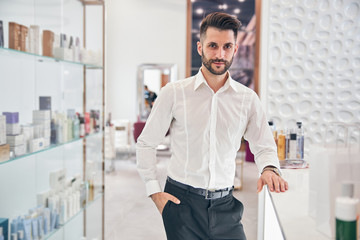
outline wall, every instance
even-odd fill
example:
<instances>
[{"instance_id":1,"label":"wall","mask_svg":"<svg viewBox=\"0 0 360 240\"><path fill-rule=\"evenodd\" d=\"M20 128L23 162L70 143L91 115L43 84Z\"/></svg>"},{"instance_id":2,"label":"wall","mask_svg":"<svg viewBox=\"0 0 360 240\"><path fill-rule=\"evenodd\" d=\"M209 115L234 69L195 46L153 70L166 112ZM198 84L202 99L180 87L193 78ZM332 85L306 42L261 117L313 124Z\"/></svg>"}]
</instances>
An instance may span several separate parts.
<instances>
[{"instance_id":1,"label":"wall","mask_svg":"<svg viewBox=\"0 0 360 240\"><path fill-rule=\"evenodd\" d=\"M295 122L301 120L304 124L307 131L306 143L321 143L324 139L327 126L331 121L352 122L360 122L360 30L359 26L360 14L360 4L358 0L321 0L317 1L307 0L303 1L295 0L271 0L263 6L262 20L262 61L261 66L262 70L261 81L263 85L262 95L267 97L266 101L268 116L274 119L278 127L296 127Z\"/></svg>"},{"instance_id":2,"label":"wall","mask_svg":"<svg viewBox=\"0 0 360 240\"><path fill-rule=\"evenodd\" d=\"M106 95L107 112L112 112L112 119L128 119L132 121L136 120L136 80L137 66L146 63L173 63L178 65L179 78L185 78L186 44L186 1L172 0L134 0L130 1L108 0L106 2L107 19L106 30Z\"/></svg>"}]
</instances>

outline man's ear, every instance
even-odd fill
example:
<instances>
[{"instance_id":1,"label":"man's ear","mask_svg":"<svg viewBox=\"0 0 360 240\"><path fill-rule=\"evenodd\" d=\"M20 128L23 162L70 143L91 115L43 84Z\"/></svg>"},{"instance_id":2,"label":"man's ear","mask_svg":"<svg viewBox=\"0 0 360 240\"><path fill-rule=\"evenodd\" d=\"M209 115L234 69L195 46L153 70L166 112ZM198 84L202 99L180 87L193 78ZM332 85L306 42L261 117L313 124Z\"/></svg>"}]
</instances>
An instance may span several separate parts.
<instances>
[{"instance_id":1,"label":"man's ear","mask_svg":"<svg viewBox=\"0 0 360 240\"><path fill-rule=\"evenodd\" d=\"M235 44L235 48L234 55L235 56L238 50L239 45L237 44Z\"/></svg>"},{"instance_id":2,"label":"man's ear","mask_svg":"<svg viewBox=\"0 0 360 240\"><path fill-rule=\"evenodd\" d=\"M199 55L202 56L202 45L200 41L198 41L197 44L197 50Z\"/></svg>"}]
</instances>

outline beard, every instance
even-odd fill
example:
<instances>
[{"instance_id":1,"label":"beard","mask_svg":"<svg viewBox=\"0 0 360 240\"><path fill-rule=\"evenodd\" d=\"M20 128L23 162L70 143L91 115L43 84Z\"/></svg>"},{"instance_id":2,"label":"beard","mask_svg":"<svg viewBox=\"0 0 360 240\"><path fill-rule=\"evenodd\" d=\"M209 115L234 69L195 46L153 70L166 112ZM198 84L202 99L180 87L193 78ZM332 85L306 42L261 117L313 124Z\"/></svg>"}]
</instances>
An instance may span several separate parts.
<instances>
[{"instance_id":1,"label":"beard","mask_svg":"<svg viewBox=\"0 0 360 240\"><path fill-rule=\"evenodd\" d=\"M219 58L213 59L207 59L205 56L204 52L202 50L202 55L201 57L202 63L212 74L217 75L221 75L227 72L227 71L230 67L233 61L234 56L233 55L230 61L229 61L222 59L217 59ZM224 69L220 70L215 69L210 65L215 62L221 62L225 63L224 65Z\"/></svg>"}]
</instances>

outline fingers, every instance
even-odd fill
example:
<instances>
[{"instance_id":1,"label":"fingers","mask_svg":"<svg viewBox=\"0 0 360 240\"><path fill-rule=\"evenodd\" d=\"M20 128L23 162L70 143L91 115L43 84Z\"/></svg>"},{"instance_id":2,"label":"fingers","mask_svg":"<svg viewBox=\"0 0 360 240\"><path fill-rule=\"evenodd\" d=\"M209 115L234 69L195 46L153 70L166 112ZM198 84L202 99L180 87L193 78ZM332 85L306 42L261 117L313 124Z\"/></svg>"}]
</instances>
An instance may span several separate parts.
<instances>
[{"instance_id":1,"label":"fingers","mask_svg":"<svg viewBox=\"0 0 360 240\"><path fill-rule=\"evenodd\" d=\"M289 187L287 182L282 178L274 173L269 172L267 173L263 173L258 182L258 192L261 191L262 187L262 185L267 184L270 191L273 192L275 192L274 191L278 193L287 191Z\"/></svg>"},{"instance_id":2,"label":"fingers","mask_svg":"<svg viewBox=\"0 0 360 240\"><path fill-rule=\"evenodd\" d=\"M261 178L260 177L257 183L257 193L261 192L264 184Z\"/></svg>"},{"instance_id":3,"label":"fingers","mask_svg":"<svg viewBox=\"0 0 360 240\"><path fill-rule=\"evenodd\" d=\"M169 200L175 203L176 204L180 204L180 200L174 196L168 193L165 193L165 195L167 198Z\"/></svg>"}]
</instances>

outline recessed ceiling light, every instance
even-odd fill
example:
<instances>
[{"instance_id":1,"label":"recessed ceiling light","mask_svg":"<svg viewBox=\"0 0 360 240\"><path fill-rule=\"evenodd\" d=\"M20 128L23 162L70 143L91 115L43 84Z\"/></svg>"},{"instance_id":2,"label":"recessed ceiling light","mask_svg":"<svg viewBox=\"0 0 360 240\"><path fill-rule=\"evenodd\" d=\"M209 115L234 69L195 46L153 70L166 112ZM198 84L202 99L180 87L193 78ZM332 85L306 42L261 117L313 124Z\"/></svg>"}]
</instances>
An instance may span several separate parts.
<instances>
[{"instance_id":1,"label":"recessed ceiling light","mask_svg":"<svg viewBox=\"0 0 360 240\"><path fill-rule=\"evenodd\" d=\"M199 8L195 10L196 13L200 15L203 14L204 10L201 8Z\"/></svg>"},{"instance_id":2,"label":"recessed ceiling light","mask_svg":"<svg viewBox=\"0 0 360 240\"><path fill-rule=\"evenodd\" d=\"M224 10L228 9L228 5L227 4L223 4L223 8Z\"/></svg>"},{"instance_id":3,"label":"recessed ceiling light","mask_svg":"<svg viewBox=\"0 0 360 240\"><path fill-rule=\"evenodd\" d=\"M234 8L234 13L237 14L239 14L241 11L241 9L237 8L235 10Z\"/></svg>"},{"instance_id":4,"label":"recessed ceiling light","mask_svg":"<svg viewBox=\"0 0 360 240\"><path fill-rule=\"evenodd\" d=\"M240 2L244 2L246 0L237 0Z\"/></svg>"}]
</instances>

